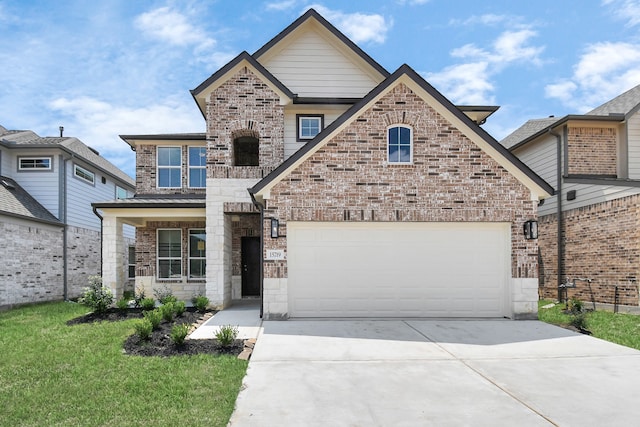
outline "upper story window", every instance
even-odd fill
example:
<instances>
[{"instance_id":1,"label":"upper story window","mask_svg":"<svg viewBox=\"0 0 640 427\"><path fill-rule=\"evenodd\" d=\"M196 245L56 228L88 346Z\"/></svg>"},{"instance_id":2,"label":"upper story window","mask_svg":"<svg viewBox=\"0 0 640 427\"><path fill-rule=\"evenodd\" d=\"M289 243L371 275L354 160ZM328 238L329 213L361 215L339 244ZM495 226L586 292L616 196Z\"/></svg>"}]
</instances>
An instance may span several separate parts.
<instances>
[{"instance_id":1,"label":"upper story window","mask_svg":"<svg viewBox=\"0 0 640 427\"><path fill-rule=\"evenodd\" d=\"M115 195L116 199L126 199L127 197L127 190L119 186L116 186L116 193Z\"/></svg>"},{"instance_id":2,"label":"upper story window","mask_svg":"<svg viewBox=\"0 0 640 427\"><path fill-rule=\"evenodd\" d=\"M206 147L188 147L188 162L189 174L188 179L190 188L206 188Z\"/></svg>"},{"instance_id":3,"label":"upper story window","mask_svg":"<svg viewBox=\"0 0 640 427\"><path fill-rule=\"evenodd\" d=\"M157 152L157 186L160 188L181 188L181 147L158 147Z\"/></svg>"},{"instance_id":4,"label":"upper story window","mask_svg":"<svg viewBox=\"0 0 640 427\"><path fill-rule=\"evenodd\" d=\"M296 115L297 121L297 141L305 141L313 139L323 128L324 115Z\"/></svg>"},{"instance_id":5,"label":"upper story window","mask_svg":"<svg viewBox=\"0 0 640 427\"><path fill-rule=\"evenodd\" d=\"M234 139L234 148L235 166L259 166L259 138L252 136L241 136Z\"/></svg>"},{"instance_id":6,"label":"upper story window","mask_svg":"<svg viewBox=\"0 0 640 427\"><path fill-rule=\"evenodd\" d=\"M389 163L401 163L408 164L412 163L412 129L404 126L394 126L389 128L388 129L388 159Z\"/></svg>"},{"instance_id":7,"label":"upper story window","mask_svg":"<svg viewBox=\"0 0 640 427\"><path fill-rule=\"evenodd\" d=\"M20 157L18 167L19 170L52 170L52 161L51 157Z\"/></svg>"},{"instance_id":8,"label":"upper story window","mask_svg":"<svg viewBox=\"0 0 640 427\"><path fill-rule=\"evenodd\" d=\"M79 179L93 185L95 182L95 174L87 169L84 168L78 165L74 164L73 166L74 172L74 176Z\"/></svg>"}]
</instances>

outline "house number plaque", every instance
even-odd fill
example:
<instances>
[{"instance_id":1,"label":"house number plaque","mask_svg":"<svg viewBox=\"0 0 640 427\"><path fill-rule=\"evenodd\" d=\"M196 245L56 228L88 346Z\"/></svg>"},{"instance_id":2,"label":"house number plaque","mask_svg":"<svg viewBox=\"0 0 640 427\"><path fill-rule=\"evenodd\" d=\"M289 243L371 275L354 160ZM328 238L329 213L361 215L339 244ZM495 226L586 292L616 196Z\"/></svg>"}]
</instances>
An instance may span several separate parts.
<instances>
[{"instance_id":1,"label":"house number plaque","mask_svg":"<svg viewBox=\"0 0 640 427\"><path fill-rule=\"evenodd\" d=\"M284 250L281 250L267 249L266 252L265 260L284 260L285 258L285 254Z\"/></svg>"}]
</instances>

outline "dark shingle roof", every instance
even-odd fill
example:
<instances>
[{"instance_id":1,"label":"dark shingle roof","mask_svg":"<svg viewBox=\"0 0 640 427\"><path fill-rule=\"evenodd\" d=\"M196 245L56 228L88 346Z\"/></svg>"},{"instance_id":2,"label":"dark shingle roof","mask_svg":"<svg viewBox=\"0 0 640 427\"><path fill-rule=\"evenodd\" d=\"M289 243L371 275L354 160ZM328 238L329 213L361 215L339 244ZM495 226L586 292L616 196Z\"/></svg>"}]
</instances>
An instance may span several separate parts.
<instances>
[{"instance_id":1,"label":"dark shingle roof","mask_svg":"<svg viewBox=\"0 0 640 427\"><path fill-rule=\"evenodd\" d=\"M534 119L528 121L509 135L500 141L501 144L507 148L510 148L543 130L548 128L560 119L553 117L548 117L550 118Z\"/></svg>"},{"instance_id":2,"label":"dark shingle roof","mask_svg":"<svg viewBox=\"0 0 640 427\"><path fill-rule=\"evenodd\" d=\"M618 114L627 115L640 105L640 85L638 85L587 113L587 115L603 115Z\"/></svg>"},{"instance_id":3,"label":"dark shingle roof","mask_svg":"<svg viewBox=\"0 0 640 427\"><path fill-rule=\"evenodd\" d=\"M0 214L5 214L48 223L61 224L56 217L52 214L38 202L25 190L13 180L11 178L0 176Z\"/></svg>"}]
</instances>

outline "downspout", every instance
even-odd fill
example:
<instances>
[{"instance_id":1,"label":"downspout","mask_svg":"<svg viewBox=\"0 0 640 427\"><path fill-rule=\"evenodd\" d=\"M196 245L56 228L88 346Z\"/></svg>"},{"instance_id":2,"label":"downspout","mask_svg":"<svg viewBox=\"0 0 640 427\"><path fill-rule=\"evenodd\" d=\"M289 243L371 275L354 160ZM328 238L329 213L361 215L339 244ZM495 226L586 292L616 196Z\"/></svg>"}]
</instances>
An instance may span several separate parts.
<instances>
[{"instance_id":1,"label":"downspout","mask_svg":"<svg viewBox=\"0 0 640 427\"><path fill-rule=\"evenodd\" d=\"M59 207L59 214L63 224L63 297L64 301L68 301L68 262L67 258L68 254L67 247L67 196L66 192L67 188L66 177L66 167L67 161L71 158L66 158L60 154L59 158L60 162L60 167L59 192L60 196Z\"/></svg>"},{"instance_id":2,"label":"downspout","mask_svg":"<svg viewBox=\"0 0 640 427\"><path fill-rule=\"evenodd\" d=\"M258 202L255 198L254 194L248 189L250 195L253 203L259 209L260 213L260 257L259 255L260 269L259 273L260 281L260 318L263 319L264 309L264 243L264 204Z\"/></svg>"},{"instance_id":3,"label":"downspout","mask_svg":"<svg viewBox=\"0 0 640 427\"><path fill-rule=\"evenodd\" d=\"M93 213L99 218L100 222L100 272L101 277L102 275L103 253L103 218L98 212L96 207L92 207Z\"/></svg>"},{"instance_id":4,"label":"downspout","mask_svg":"<svg viewBox=\"0 0 640 427\"><path fill-rule=\"evenodd\" d=\"M551 127L547 130L549 134L556 137L557 143L557 183L556 187L557 199L557 283L558 301L562 301L562 277L564 262L564 247L563 230L562 207L562 135L553 131Z\"/></svg>"}]
</instances>

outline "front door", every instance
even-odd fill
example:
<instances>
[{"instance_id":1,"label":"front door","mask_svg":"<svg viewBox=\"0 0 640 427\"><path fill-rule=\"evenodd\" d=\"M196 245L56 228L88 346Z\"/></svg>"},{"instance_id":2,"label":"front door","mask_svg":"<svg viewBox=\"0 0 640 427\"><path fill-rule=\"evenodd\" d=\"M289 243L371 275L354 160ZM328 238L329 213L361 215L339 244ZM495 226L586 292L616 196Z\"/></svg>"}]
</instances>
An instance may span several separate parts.
<instances>
[{"instance_id":1,"label":"front door","mask_svg":"<svg viewBox=\"0 0 640 427\"><path fill-rule=\"evenodd\" d=\"M241 266L242 270L241 274L242 282L242 297L255 296L260 296L260 237L241 237Z\"/></svg>"}]
</instances>

